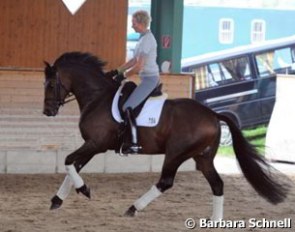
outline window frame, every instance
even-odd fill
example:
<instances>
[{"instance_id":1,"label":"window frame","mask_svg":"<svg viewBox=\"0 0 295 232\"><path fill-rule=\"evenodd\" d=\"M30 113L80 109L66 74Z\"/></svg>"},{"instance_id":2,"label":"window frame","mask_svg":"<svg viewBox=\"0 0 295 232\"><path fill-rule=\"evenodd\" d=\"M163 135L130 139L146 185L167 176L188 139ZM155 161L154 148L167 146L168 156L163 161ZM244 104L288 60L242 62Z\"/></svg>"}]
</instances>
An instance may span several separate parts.
<instances>
[{"instance_id":1,"label":"window frame","mask_svg":"<svg viewBox=\"0 0 295 232\"><path fill-rule=\"evenodd\" d=\"M234 27L235 29L234 20L231 18L221 18L219 21L219 42L222 44L232 44L234 40ZM228 23L229 27L227 28L224 27L225 24L223 23Z\"/></svg>"},{"instance_id":2,"label":"window frame","mask_svg":"<svg viewBox=\"0 0 295 232\"><path fill-rule=\"evenodd\" d=\"M253 19L251 22L251 42L252 44L261 42L265 41L266 28L266 24L265 20L261 19ZM259 23L261 28L261 31L256 30L257 28L256 26L258 22Z\"/></svg>"}]
</instances>

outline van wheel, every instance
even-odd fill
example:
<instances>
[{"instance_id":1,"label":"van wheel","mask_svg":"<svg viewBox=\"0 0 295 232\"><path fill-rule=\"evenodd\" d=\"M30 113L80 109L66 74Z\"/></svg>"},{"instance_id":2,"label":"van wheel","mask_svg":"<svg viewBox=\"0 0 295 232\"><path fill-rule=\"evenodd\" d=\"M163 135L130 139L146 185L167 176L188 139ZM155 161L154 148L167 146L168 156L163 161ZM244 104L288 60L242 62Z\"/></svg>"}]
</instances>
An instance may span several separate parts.
<instances>
[{"instance_id":1,"label":"van wheel","mask_svg":"<svg viewBox=\"0 0 295 232\"><path fill-rule=\"evenodd\" d=\"M232 138L230 130L226 123L222 122L220 122L221 126L221 131L220 146L228 146L232 145Z\"/></svg>"}]
</instances>

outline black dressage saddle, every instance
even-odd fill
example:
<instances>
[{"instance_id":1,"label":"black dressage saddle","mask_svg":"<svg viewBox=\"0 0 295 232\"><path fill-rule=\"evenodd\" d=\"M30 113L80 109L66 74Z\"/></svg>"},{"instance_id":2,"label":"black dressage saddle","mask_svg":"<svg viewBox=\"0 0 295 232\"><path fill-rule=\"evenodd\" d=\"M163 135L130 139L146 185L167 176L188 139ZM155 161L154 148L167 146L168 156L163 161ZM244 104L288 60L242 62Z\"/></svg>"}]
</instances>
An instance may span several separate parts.
<instances>
[{"instance_id":1,"label":"black dressage saddle","mask_svg":"<svg viewBox=\"0 0 295 232\"><path fill-rule=\"evenodd\" d=\"M124 113L122 108L124 104L133 91L137 86L134 82L130 81L129 81L125 83L121 92L120 95L118 103L118 108L121 116L123 119ZM135 118L139 115L145 103L149 97L161 96L162 94L162 83L161 83L150 93L152 94L148 95L146 99L144 99L142 103L136 107L133 111Z\"/></svg>"}]
</instances>

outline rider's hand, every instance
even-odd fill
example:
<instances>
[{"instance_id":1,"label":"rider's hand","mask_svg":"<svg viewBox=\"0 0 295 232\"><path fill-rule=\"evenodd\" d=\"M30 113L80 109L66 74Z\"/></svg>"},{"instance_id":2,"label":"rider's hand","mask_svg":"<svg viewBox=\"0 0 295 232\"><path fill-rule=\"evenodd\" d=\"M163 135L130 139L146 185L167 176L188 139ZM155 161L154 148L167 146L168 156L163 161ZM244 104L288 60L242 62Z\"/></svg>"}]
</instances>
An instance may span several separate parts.
<instances>
[{"instance_id":1,"label":"rider's hand","mask_svg":"<svg viewBox=\"0 0 295 232\"><path fill-rule=\"evenodd\" d=\"M126 79L126 78L123 73L117 75L113 78L116 82L120 83L124 80Z\"/></svg>"},{"instance_id":2,"label":"rider's hand","mask_svg":"<svg viewBox=\"0 0 295 232\"><path fill-rule=\"evenodd\" d=\"M105 73L105 77L109 78L113 78L119 74L119 72L116 68L115 70L111 70L111 71Z\"/></svg>"}]
</instances>

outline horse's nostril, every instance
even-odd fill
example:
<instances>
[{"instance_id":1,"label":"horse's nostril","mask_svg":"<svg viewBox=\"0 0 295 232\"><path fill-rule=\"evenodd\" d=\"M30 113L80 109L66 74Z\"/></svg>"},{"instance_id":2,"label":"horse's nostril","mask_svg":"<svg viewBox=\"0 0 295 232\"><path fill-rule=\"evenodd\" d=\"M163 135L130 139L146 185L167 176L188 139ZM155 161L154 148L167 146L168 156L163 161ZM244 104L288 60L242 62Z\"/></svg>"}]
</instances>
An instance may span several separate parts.
<instances>
[{"instance_id":1,"label":"horse's nostril","mask_svg":"<svg viewBox=\"0 0 295 232\"><path fill-rule=\"evenodd\" d=\"M48 116L48 110L44 109L46 110L43 110L43 114Z\"/></svg>"},{"instance_id":2,"label":"horse's nostril","mask_svg":"<svg viewBox=\"0 0 295 232\"><path fill-rule=\"evenodd\" d=\"M44 109L43 114L47 116L51 116L50 113L50 111L49 110L45 110Z\"/></svg>"},{"instance_id":3,"label":"horse's nostril","mask_svg":"<svg viewBox=\"0 0 295 232\"><path fill-rule=\"evenodd\" d=\"M43 112L44 115L49 116L54 116L58 113L57 112L56 110L45 109Z\"/></svg>"}]
</instances>

